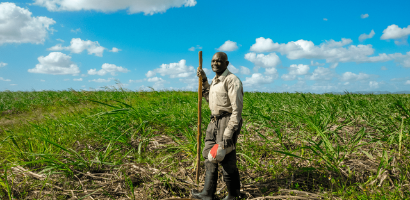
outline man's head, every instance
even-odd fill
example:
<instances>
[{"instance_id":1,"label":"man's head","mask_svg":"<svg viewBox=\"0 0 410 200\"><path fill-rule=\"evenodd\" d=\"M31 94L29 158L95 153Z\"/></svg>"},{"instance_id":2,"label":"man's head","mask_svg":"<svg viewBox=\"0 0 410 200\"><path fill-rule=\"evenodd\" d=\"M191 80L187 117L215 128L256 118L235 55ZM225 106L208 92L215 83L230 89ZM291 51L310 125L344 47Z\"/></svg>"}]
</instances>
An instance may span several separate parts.
<instances>
[{"instance_id":1,"label":"man's head","mask_svg":"<svg viewBox=\"0 0 410 200\"><path fill-rule=\"evenodd\" d=\"M227 68L229 64L228 58L226 54L227 53L222 52L218 52L216 53L215 53L212 59L211 63L212 69L216 74L221 75Z\"/></svg>"}]
</instances>

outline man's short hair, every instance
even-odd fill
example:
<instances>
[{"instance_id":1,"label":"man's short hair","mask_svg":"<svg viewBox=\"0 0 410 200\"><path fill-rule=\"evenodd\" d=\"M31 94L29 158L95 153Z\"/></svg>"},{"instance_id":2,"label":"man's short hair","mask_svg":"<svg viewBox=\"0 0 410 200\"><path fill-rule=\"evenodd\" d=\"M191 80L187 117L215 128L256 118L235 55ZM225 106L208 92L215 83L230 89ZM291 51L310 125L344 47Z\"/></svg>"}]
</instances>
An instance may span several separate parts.
<instances>
[{"instance_id":1,"label":"man's short hair","mask_svg":"<svg viewBox=\"0 0 410 200\"><path fill-rule=\"evenodd\" d=\"M223 59L224 57L225 61L228 61L228 57L226 53L222 52L218 52L214 54L220 54L222 57Z\"/></svg>"}]
</instances>

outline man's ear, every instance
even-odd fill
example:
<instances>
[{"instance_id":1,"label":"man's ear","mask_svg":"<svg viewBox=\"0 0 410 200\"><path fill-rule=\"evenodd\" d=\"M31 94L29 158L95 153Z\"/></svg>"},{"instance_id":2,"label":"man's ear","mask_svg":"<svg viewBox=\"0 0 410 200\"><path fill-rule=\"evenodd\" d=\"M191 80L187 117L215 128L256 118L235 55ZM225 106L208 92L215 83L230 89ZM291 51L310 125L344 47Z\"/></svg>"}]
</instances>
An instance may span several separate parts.
<instances>
[{"instance_id":1,"label":"man's ear","mask_svg":"<svg viewBox=\"0 0 410 200\"><path fill-rule=\"evenodd\" d=\"M229 61L226 61L226 66L230 65L229 64Z\"/></svg>"}]
</instances>

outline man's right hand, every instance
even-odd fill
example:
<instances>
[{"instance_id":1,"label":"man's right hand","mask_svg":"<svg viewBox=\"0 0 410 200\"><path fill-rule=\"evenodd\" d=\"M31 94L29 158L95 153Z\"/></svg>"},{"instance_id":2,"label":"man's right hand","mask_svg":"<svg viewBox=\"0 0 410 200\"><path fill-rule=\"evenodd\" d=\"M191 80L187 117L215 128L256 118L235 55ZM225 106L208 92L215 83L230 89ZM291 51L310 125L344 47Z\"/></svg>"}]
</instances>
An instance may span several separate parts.
<instances>
[{"instance_id":1,"label":"man's right hand","mask_svg":"<svg viewBox=\"0 0 410 200\"><path fill-rule=\"evenodd\" d=\"M197 76L200 77L201 75L203 80L207 79L207 77L205 73L201 68L200 70L198 66L197 72Z\"/></svg>"}]
</instances>

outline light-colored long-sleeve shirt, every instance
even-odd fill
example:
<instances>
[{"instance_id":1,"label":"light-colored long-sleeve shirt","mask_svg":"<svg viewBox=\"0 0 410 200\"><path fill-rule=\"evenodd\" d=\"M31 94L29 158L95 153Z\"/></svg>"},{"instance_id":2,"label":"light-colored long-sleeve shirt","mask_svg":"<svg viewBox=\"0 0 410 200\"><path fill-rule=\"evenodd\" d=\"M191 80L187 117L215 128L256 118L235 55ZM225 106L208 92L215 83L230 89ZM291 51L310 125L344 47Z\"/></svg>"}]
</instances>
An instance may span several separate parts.
<instances>
[{"instance_id":1,"label":"light-colored long-sleeve shirt","mask_svg":"<svg viewBox=\"0 0 410 200\"><path fill-rule=\"evenodd\" d=\"M227 68L219 77L215 76L212 80L210 85L206 80L203 84L202 89L202 95L206 100L209 104L212 115L219 115L224 111L232 113L226 129L224 135L230 135L237 130L242 117L243 101L243 88L242 83L238 77L230 72Z\"/></svg>"}]
</instances>

